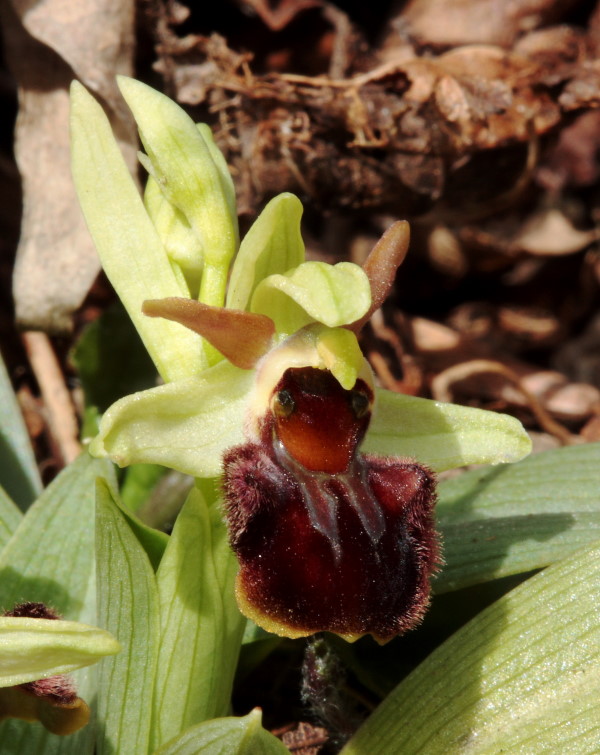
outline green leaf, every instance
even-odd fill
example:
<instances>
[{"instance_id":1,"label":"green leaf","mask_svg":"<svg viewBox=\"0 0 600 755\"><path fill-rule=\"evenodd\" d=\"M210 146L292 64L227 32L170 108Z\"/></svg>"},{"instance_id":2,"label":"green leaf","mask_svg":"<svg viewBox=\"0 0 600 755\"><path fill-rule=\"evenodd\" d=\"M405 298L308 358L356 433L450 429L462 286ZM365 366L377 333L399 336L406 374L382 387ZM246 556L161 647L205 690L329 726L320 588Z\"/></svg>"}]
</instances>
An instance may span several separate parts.
<instances>
[{"instance_id":1,"label":"green leaf","mask_svg":"<svg viewBox=\"0 0 600 755\"><path fill-rule=\"evenodd\" d=\"M146 211L139 193L116 144L107 118L99 105L76 80L71 87L71 140L73 177L84 216L106 273L128 312L158 370L166 381L197 374L203 367L201 341L197 335L176 323L148 318L142 314L142 301L151 299L185 295L178 283L160 239Z\"/></svg>"},{"instance_id":2,"label":"green leaf","mask_svg":"<svg viewBox=\"0 0 600 755\"><path fill-rule=\"evenodd\" d=\"M247 310L256 286L264 279L273 274L282 274L304 262L305 250L300 229L300 225L303 209L301 202L294 194L286 193L277 196L269 202L255 221L241 242L239 250L232 268L227 296L227 308Z\"/></svg>"},{"instance_id":3,"label":"green leaf","mask_svg":"<svg viewBox=\"0 0 600 755\"><path fill-rule=\"evenodd\" d=\"M519 463L505 467L472 471L440 484L437 516L444 546L445 565L434 582L434 589L438 593L454 590L488 580L539 569L569 555L579 548L600 538L600 444L587 444L553 450L532 456Z\"/></svg>"},{"instance_id":4,"label":"green leaf","mask_svg":"<svg viewBox=\"0 0 600 755\"><path fill-rule=\"evenodd\" d=\"M375 408L371 424L363 445L363 452L386 456L402 456L414 458L438 472L451 468L472 464L517 462L531 451L531 442L520 422L508 415L409 396L385 390L377 390Z\"/></svg>"},{"instance_id":5,"label":"green leaf","mask_svg":"<svg viewBox=\"0 0 600 755\"><path fill-rule=\"evenodd\" d=\"M197 477L214 477L220 474L222 454L229 447L244 442L243 427L248 393L254 376L252 371L237 369L224 360L198 377L172 383L121 399L102 418L100 433L90 446L90 451L97 456L109 455L120 467L134 463L158 463Z\"/></svg>"},{"instance_id":6,"label":"green leaf","mask_svg":"<svg viewBox=\"0 0 600 755\"><path fill-rule=\"evenodd\" d=\"M157 574L161 619L160 651L156 684L154 716L155 735L154 746L158 746L192 725L205 720L225 715L229 711L232 686L245 622L237 607L234 595L234 585L237 563L227 541L227 534L220 507L214 500L209 508L200 490L195 489L190 494L176 521L170 541ZM207 481L207 485L215 485L214 481Z\"/></svg>"},{"instance_id":7,"label":"green leaf","mask_svg":"<svg viewBox=\"0 0 600 755\"><path fill-rule=\"evenodd\" d=\"M123 648L119 656L100 662L99 671L98 715L102 725L97 734L98 753L147 753L149 744L151 725L152 696L157 666L159 622L158 599L155 576L147 556L128 524L124 516L112 499L110 488L100 480L96 490L97 528L98 622L117 637Z\"/></svg>"},{"instance_id":8,"label":"green leaf","mask_svg":"<svg viewBox=\"0 0 600 755\"><path fill-rule=\"evenodd\" d=\"M110 463L93 459L84 452L76 461L62 471L24 516L14 534L0 555L0 605L8 610L15 604L24 601L41 602L52 605L64 618L95 623L95 616L89 607L95 600L89 593L94 566L93 546L94 542L94 483L98 476L111 476L112 470Z\"/></svg>"},{"instance_id":9,"label":"green leaf","mask_svg":"<svg viewBox=\"0 0 600 755\"><path fill-rule=\"evenodd\" d=\"M42 490L42 485L28 433L6 369L3 361L0 356L0 484L20 508L24 511Z\"/></svg>"},{"instance_id":10,"label":"green leaf","mask_svg":"<svg viewBox=\"0 0 600 755\"><path fill-rule=\"evenodd\" d=\"M289 751L277 738L262 728L260 709L255 709L246 716L239 718L228 717L206 722L191 728L159 749L154 755L288 755Z\"/></svg>"},{"instance_id":11,"label":"green leaf","mask_svg":"<svg viewBox=\"0 0 600 755\"><path fill-rule=\"evenodd\" d=\"M251 303L251 311L267 315L275 322L278 332L290 335L314 320L331 327L346 325L362 317L369 308L371 302L370 283L362 268L352 263L342 262L335 265L314 261L304 263L284 274L272 275L260 282L256 288Z\"/></svg>"},{"instance_id":12,"label":"green leaf","mask_svg":"<svg viewBox=\"0 0 600 755\"><path fill-rule=\"evenodd\" d=\"M0 554L5 545L10 539L16 530L22 518L22 514L13 502L0 486Z\"/></svg>"},{"instance_id":13,"label":"green leaf","mask_svg":"<svg viewBox=\"0 0 600 755\"><path fill-rule=\"evenodd\" d=\"M96 406L101 414L113 403L124 395L150 388L156 385L156 370L129 317L120 303L114 303L99 318L86 327L71 353L71 360L77 370L84 392L86 406Z\"/></svg>"},{"instance_id":14,"label":"green leaf","mask_svg":"<svg viewBox=\"0 0 600 755\"><path fill-rule=\"evenodd\" d=\"M438 648L386 698L341 752L345 755L362 755L373 751L379 755L456 754L531 753L596 752L600 714L600 546L596 544L550 567L501 598Z\"/></svg>"},{"instance_id":15,"label":"green leaf","mask_svg":"<svg viewBox=\"0 0 600 755\"><path fill-rule=\"evenodd\" d=\"M97 476L113 477L113 467L109 462L95 460L84 452L78 459L60 473L26 514L0 555L0 607L9 610L16 604L25 601L42 602L56 609L65 619L81 621L92 625L97 624L94 564L94 487ZM18 752L51 754L56 753L79 755L93 751L94 728L86 727L65 740L21 721L11 721L0 724L0 753L8 755ZM96 694L96 667L91 667L74 673L79 696L91 703Z\"/></svg>"},{"instance_id":16,"label":"green leaf","mask_svg":"<svg viewBox=\"0 0 600 755\"><path fill-rule=\"evenodd\" d=\"M13 686L59 674L69 673L79 668L95 663L103 657L120 652L120 645L111 634L101 629L77 622L47 619L0 617L0 687Z\"/></svg>"},{"instance_id":17,"label":"green leaf","mask_svg":"<svg viewBox=\"0 0 600 755\"><path fill-rule=\"evenodd\" d=\"M145 551L155 572L157 570L169 540L169 536L164 532L155 529L139 519L137 515L125 507L116 491L112 491L112 500L117 505L138 541Z\"/></svg>"},{"instance_id":18,"label":"green leaf","mask_svg":"<svg viewBox=\"0 0 600 755\"><path fill-rule=\"evenodd\" d=\"M195 234L201 241L204 258L204 266L199 300L211 305L223 306L229 265L237 248L237 217L231 206L232 193L230 181L224 177L223 163L214 159L215 145L206 141L206 130L199 130L192 120L177 104L161 93L136 80L121 76L117 78L119 87L136 120L151 166L148 166L167 200L184 214Z\"/></svg>"}]
</instances>

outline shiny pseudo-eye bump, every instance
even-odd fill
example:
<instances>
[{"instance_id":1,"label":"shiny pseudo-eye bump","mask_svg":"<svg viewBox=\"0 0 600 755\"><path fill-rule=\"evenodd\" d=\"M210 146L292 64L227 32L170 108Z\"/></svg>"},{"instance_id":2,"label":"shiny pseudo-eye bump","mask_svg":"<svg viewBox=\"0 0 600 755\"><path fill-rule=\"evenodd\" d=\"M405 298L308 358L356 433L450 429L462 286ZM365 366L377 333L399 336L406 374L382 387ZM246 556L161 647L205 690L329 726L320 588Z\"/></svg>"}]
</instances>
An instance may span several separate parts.
<instances>
[{"instance_id":1,"label":"shiny pseudo-eye bump","mask_svg":"<svg viewBox=\"0 0 600 755\"><path fill-rule=\"evenodd\" d=\"M438 561L438 544L433 521L435 482L429 470L411 460L362 455L359 448L370 421L374 395L367 373L357 378L351 390L343 388L331 371L311 365L285 368L267 397L257 405L261 414L256 420L251 440L225 453L223 485L230 541L240 563L236 594L242 611L265 629L292 638L327 630L352 640L369 633L381 644L416 625L423 616L429 601L429 578Z\"/></svg>"}]
</instances>

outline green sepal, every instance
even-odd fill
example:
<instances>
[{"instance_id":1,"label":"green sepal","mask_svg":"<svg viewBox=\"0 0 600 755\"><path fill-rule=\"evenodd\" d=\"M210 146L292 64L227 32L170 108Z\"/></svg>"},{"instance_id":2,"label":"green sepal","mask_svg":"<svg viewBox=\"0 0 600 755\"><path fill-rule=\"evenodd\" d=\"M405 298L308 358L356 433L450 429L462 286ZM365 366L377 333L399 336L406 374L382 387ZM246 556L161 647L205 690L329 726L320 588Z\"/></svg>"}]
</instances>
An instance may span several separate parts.
<instances>
[{"instance_id":1,"label":"green sepal","mask_svg":"<svg viewBox=\"0 0 600 755\"><path fill-rule=\"evenodd\" d=\"M397 456L413 458L437 471L473 464L498 464L518 461L531 452L531 441L520 422L509 415L414 397L385 390L377 390L375 407L370 427L363 445L363 452L384 456Z\"/></svg>"},{"instance_id":2,"label":"green sepal","mask_svg":"<svg viewBox=\"0 0 600 755\"><path fill-rule=\"evenodd\" d=\"M302 264L284 274L271 275L259 283L254 292L251 303L251 311L267 315L274 321L278 332L288 335L292 334L311 322L318 322L331 327L337 327L351 323L361 318L368 311L371 301L370 284L362 268L350 262L342 262L332 266L326 263L311 261Z\"/></svg>"},{"instance_id":3,"label":"green sepal","mask_svg":"<svg viewBox=\"0 0 600 755\"><path fill-rule=\"evenodd\" d=\"M123 398L114 404L102 418L99 434L90 445L90 451L94 456L109 457L121 467L136 463L154 463L163 465L197 477L214 477L220 475L222 453L231 446L244 442L243 425L248 395L254 376L252 371L239 369L224 360L197 377L168 384Z\"/></svg>"}]
</instances>

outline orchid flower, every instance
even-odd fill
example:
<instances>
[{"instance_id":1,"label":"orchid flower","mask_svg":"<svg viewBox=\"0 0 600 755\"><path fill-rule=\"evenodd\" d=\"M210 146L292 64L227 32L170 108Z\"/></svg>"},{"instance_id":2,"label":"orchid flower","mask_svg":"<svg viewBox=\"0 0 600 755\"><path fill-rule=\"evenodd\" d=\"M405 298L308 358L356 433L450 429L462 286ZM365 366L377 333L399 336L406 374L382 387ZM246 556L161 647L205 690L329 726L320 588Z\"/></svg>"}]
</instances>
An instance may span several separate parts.
<instances>
[{"instance_id":1,"label":"orchid flower","mask_svg":"<svg viewBox=\"0 0 600 755\"><path fill-rule=\"evenodd\" d=\"M72 89L73 172L83 212L107 274L131 316L165 384L118 400L105 414L89 450L122 466L149 461L201 478L220 478L231 544L240 564L236 596L242 612L270 631L293 637L328 629L351 641L369 632L381 643L419 622L429 599L428 578L440 561L433 523L434 472L467 464L517 461L530 451L530 442L520 423L510 416L398 394L378 388L356 338L361 326L382 303L408 247L408 223L396 222L377 244L363 268L351 263L306 262L300 227L302 204L290 193L272 199L239 244L233 182L208 127L196 124L170 99L139 82L121 77L118 84L137 122L145 153L139 157L149 176L143 200L127 170L101 108L77 82Z\"/></svg>"},{"instance_id":2,"label":"orchid flower","mask_svg":"<svg viewBox=\"0 0 600 755\"><path fill-rule=\"evenodd\" d=\"M70 734L88 723L90 711L86 702L77 696L75 685L66 673L95 663L104 657L119 652L120 645L111 634L101 629L76 622L63 620L51 609L40 603L22 603L0 617L0 720L6 717L14 717L30 721L39 721L51 732L62 735Z\"/></svg>"}]
</instances>

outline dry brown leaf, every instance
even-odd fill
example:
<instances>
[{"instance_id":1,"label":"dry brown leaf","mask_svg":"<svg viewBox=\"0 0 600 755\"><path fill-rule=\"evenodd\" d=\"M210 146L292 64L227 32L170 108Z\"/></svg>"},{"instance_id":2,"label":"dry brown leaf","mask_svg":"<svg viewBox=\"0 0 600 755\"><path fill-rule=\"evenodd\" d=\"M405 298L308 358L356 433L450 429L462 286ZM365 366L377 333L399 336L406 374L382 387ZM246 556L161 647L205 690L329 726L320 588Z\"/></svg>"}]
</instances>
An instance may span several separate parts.
<instances>
[{"instance_id":1,"label":"dry brown leaf","mask_svg":"<svg viewBox=\"0 0 600 755\"><path fill-rule=\"evenodd\" d=\"M530 254L547 256L571 254L580 251L597 239L599 235L596 229L584 231L576 229L568 218L559 209L551 208L530 216L513 242L514 246Z\"/></svg>"},{"instance_id":2,"label":"dry brown leaf","mask_svg":"<svg viewBox=\"0 0 600 755\"><path fill-rule=\"evenodd\" d=\"M77 202L70 174L68 88L75 75L102 100L126 151L129 164L134 165L136 138L132 122L118 93L114 76L118 73L131 74L133 57L134 11L133 0L85 0L75 3L64 0L54 0L33 4L27 0L13 0L4 4L3 23L7 60L19 85L19 113L16 131L15 153L23 184L24 206L21 234L14 276L14 296L18 323L22 328L61 332L70 330L72 312L80 305L99 270L99 262Z\"/></svg>"},{"instance_id":3,"label":"dry brown leaf","mask_svg":"<svg viewBox=\"0 0 600 755\"><path fill-rule=\"evenodd\" d=\"M577 0L520 0L516 2L499 2L495 0L411 0L392 23L392 27L398 27L418 40L420 44L444 46L485 43L508 47L523 33L549 23L554 23L564 15Z\"/></svg>"}]
</instances>

